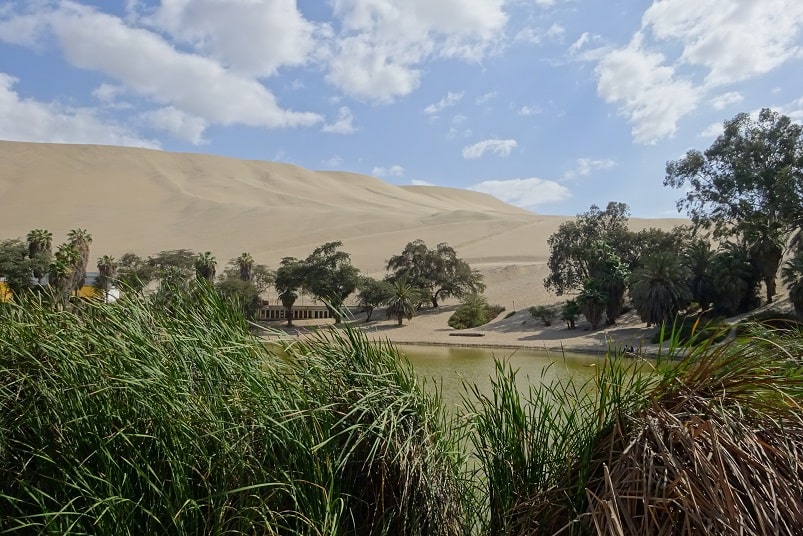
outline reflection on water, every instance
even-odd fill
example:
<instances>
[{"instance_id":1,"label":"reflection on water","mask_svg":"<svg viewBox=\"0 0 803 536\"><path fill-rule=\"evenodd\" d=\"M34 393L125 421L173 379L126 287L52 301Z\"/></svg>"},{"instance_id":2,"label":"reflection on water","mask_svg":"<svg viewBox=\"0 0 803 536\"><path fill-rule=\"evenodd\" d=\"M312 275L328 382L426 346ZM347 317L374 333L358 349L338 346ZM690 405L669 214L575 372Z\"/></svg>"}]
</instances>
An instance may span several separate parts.
<instances>
[{"instance_id":1,"label":"reflection on water","mask_svg":"<svg viewBox=\"0 0 803 536\"><path fill-rule=\"evenodd\" d=\"M494 373L494 357L500 360L507 360L518 372L519 388L526 392L528 383L550 382L554 379L572 377L581 383L594 376L595 366L602 362L603 356L580 354L567 354L546 351L432 346L402 345L398 347L407 357L418 374L425 379L434 379L436 383L442 384L443 403L447 406L462 405L463 383L476 384L482 394L491 394L491 377Z\"/></svg>"}]
</instances>

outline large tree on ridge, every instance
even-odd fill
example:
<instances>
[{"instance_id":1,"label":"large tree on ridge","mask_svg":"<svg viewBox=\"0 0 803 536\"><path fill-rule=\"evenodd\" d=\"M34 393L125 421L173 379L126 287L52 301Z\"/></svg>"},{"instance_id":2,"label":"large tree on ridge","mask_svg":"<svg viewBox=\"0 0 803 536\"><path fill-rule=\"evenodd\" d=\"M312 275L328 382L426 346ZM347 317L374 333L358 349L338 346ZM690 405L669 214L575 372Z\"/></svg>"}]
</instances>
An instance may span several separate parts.
<instances>
[{"instance_id":1,"label":"large tree on ridge","mask_svg":"<svg viewBox=\"0 0 803 536\"><path fill-rule=\"evenodd\" d=\"M392 271L391 280L403 278L415 287L425 292L434 309L439 306L439 300L452 297L461 298L468 294L478 294L484 292L485 286L482 281L482 275L476 270L472 270L465 261L457 257L456 251L446 243L440 243L433 249L428 248L423 240L418 239L407 244L401 254L393 256L388 260L386 269Z\"/></svg>"}]
</instances>

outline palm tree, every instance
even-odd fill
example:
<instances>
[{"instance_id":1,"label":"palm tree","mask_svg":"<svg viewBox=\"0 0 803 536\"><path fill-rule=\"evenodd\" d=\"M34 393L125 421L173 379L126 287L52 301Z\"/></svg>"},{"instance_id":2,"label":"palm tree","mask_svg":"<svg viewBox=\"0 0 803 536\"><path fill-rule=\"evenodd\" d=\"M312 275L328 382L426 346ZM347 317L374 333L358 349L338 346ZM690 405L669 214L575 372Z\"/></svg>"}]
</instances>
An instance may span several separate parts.
<instances>
[{"instance_id":1,"label":"palm tree","mask_svg":"<svg viewBox=\"0 0 803 536\"><path fill-rule=\"evenodd\" d=\"M34 229L28 233L27 238L30 259L33 261L32 266L33 275L41 282L47 272L47 266L51 259L52 255L52 233L44 229Z\"/></svg>"},{"instance_id":2,"label":"palm tree","mask_svg":"<svg viewBox=\"0 0 803 536\"><path fill-rule=\"evenodd\" d=\"M64 305L73 290L73 282L75 279L75 273L81 262L81 255L77 248L71 243L66 243L60 245L49 267L48 282L53 289L59 302Z\"/></svg>"},{"instance_id":3,"label":"palm tree","mask_svg":"<svg viewBox=\"0 0 803 536\"><path fill-rule=\"evenodd\" d=\"M252 281L253 276L254 260L250 253L245 252L235 259L235 263L239 270L240 280L248 282Z\"/></svg>"},{"instance_id":4,"label":"palm tree","mask_svg":"<svg viewBox=\"0 0 803 536\"><path fill-rule=\"evenodd\" d=\"M780 229L775 230L770 229L762 233L754 240L749 248L749 257L756 278L764 281L767 295L767 303L771 303L776 290L776 276L783 257L784 246L783 241L785 236Z\"/></svg>"},{"instance_id":5,"label":"palm tree","mask_svg":"<svg viewBox=\"0 0 803 536\"><path fill-rule=\"evenodd\" d=\"M749 309L753 306L754 293L757 283L753 278L754 274L751 264L748 249L742 245L730 242L726 242L714 257L712 270L714 287L717 298L715 302L715 307L726 315L731 316Z\"/></svg>"},{"instance_id":6,"label":"palm tree","mask_svg":"<svg viewBox=\"0 0 803 536\"><path fill-rule=\"evenodd\" d=\"M647 256L642 267L635 270L630 278L630 294L636 309L643 321L649 324L660 324L674 317L679 310L687 306L691 298L691 293L686 283L689 273L675 253L666 251L652 254Z\"/></svg>"},{"instance_id":7,"label":"palm tree","mask_svg":"<svg viewBox=\"0 0 803 536\"><path fill-rule=\"evenodd\" d=\"M287 326L289 327L293 325L292 320L292 309L294 304L297 299L298 295L293 289L287 289L279 294L279 298L283 305L285 309L285 313L287 321Z\"/></svg>"},{"instance_id":8,"label":"palm tree","mask_svg":"<svg viewBox=\"0 0 803 536\"><path fill-rule=\"evenodd\" d=\"M803 318L803 250L799 250L794 256L785 263L782 269L782 280L789 288L789 297L798 316Z\"/></svg>"},{"instance_id":9,"label":"palm tree","mask_svg":"<svg viewBox=\"0 0 803 536\"><path fill-rule=\"evenodd\" d=\"M709 242L704 240L694 240L685 250L681 261L689 273L689 279L687 283L692 296L692 300L697 302L702 310L707 309L716 298L712 275L712 270L715 254L711 247Z\"/></svg>"},{"instance_id":10,"label":"palm tree","mask_svg":"<svg viewBox=\"0 0 803 536\"><path fill-rule=\"evenodd\" d=\"M104 301L109 302L109 292L117 274L118 264L114 257L107 255L105 255L97 260L97 265L99 276L98 280L104 292Z\"/></svg>"},{"instance_id":11,"label":"palm tree","mask_svg":"<svg viewBox=\"0 0 803 536\"><path fill-rule=\"evenodd\" d=\"M84 229L75 229L68 232L68 241L78 252L80 256L79 261L74 266L74 270L71 282L71 290L75 292L79 291L84 285L89 258L90 246L93 237Z\"/></svg>"},{"instance_id":12,"label":"palm tree","mask_svg":"<svg viewBox=\"0 0 803 536\"><path fill-rule=\"evenodd\" d=\"M194 262L197 278L213 283L216 271L216 258L208 251L198 255Z\"/></svg>"},{"instance_id":13,"label":"palm tree","mask_svg":"<svg viewBox=\"0 0 803 536\"><path fill-rule=\"evenodd\" d=\"M385 303L386 307L386 318L396 318L399 326L403 326L403 320L406 316L409 322L415 314L416 306L423 300L421 291L405 278L401 277L393 282L390 291L390 295Z\"/></svg>"}]
</instances>

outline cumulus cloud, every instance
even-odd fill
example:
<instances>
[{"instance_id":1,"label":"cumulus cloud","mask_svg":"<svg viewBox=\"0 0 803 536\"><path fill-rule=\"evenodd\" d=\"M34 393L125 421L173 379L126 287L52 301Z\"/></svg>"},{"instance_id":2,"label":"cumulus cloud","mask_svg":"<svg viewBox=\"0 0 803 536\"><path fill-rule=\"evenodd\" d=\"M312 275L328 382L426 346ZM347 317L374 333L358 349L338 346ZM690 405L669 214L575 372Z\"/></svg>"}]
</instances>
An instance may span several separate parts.
<instances>
[{"instance_id":1,"label":"cumulus cloud","mask_svg":"<svg viewBox=\"0 0 803 536\"><path fill-rule=\"evenodd\" d=\"M186 115L201 118L209 124L233 125L237 124L270 128L314 125L322 120L319 114L286 110L279 106L273 94L257 80L227 67L213 58L179 50L161 35L90 7L65 0L54 9L46 9L30 14L12 15L0 25L0 39L8 39L9 29L17 19L35 18L37 27L29 33L47 43L43 36L53 36L69 63L78 68L99 72L115 80L126 92L146 98L164 108L171 107ZM108 96L108 91L102 89L97 98Z\"/></svg>"},{"instance_id":2,"label":"cumulus cloud","mask_svg":"<svg viewBox=\"0 0 803 536\"><path fill-rule=\"evenodd\" d=\"M518 144L515 139L487 139L465 147L462 150L462 154L465 159L477 159L483 156L486 152L490 151L502 157L507 157Z\"/></svg>"},{"instance_id":3,"label":"cumulus cloud","mask_svg":"<svg viewBox=\"0 0 803 536\"><path fill-rule=\"evenodd\" d=\"M475 105L481 105L485 104L489 101L492 100L498 96L498 91L492 91L479 96L475 100Z\"/></svg>"},{"instance_id":4,"label":"cumulus cloud","mask_svg":"<svg viewBox=\"0 0 803 536\"><path fill-rule=\"evenodd\" d=\"M350 108L343 106L338 109L338 114L334 122L325 124L322 128L322 132L341 134L352 134L357 130L353 125L354 118Z\"/></svg>"},{"instance_id":5,"label":"cumulus cloud","mask_svg":"<svg viewBox=\"0 0 803 536\"><path fill-rule=\"evenodd\" d=\"M412 179L411 182L412 185L421 186L434 186L436 185L432 183L425 180L417 179Z\"/></svg>"},{"instance_id":6,"label":"cumulus cloud","mask_svg":"<svg viewBox=\"0 0 803 536\"><path fill-rule=\"evenodd\" d=\"M502 35L507 21L503 0L442 0L435 2L428 0L333 0L334 15L342 21L342 32L333 43L333 52L329 67L328 80L346 93L355 97L379 101L389 101L412 92L420 83L421 65L425 60L436 57L476 61L484 57Z\"/></svg>"},{"instance_id":7,"label":"cumulus cloud","mask_svg":"<svg viewBox=\"0 0 803 536\"><path fill-rule=\"evenodd\" d=\"M199 53L217 60L232 71L246 75L267 76L274 74L280 67L301 65L307 62L316 45L316 26L304 18L298 9L296 0L250 0L246 2L226 0L161 0L160 7L146 20L156 27L166 32L178 42L188 44Z\"/></svg>"},{"instance_id":8,"label":"cumulus cloud","mask_svg":"<svg viewBox=\"0 0 803 536\"><path fill-rule=\"evenodd\" d=\"M598 93L606 102L614 103L633 126L632 132L635 142L652 143L673 134L680 119L695 109L699 101L716 88L750 79L767 73L788 61L801 56L800 35L803 28L803 4L798 0L746 0L739 2L724 3L718 0L655 0L643 15L641 27L625 47L604 50L597 65ZM713 107L721 109L733 103L738 94L730 92L710 100ZM570 53L580 49L588 40L585 34L570 48Z\"/></svg>"},{"instance_id":9,"label":"cumulus cloud","mask_svg":"<svg viewBox=\"0 0 803 536\"><path fill-rule=\"evenodd\" d=\"M575 167L564 174L564 178L568 179L572 179L591 175L595 170L606 170L615 167L617 164L613 159L603 159L577 158Z\"/></svg>"},{"instance_id":10,"label":"cumulus cloud","mask_svg":"<svg viewBox=\"0 0 803 536\"><path fill-rule=\"evenodd\" d=\"M742 95L738 92L734 91L730 91L715 97L710 100L711 105L717 110L721 110L733 104L739 103L744 99Z\"/></svg>"},{"instance_id":11,"label":"cumulus cloud","mask_svg":"<svg viewBox=\"0 0 803 536\"><path fill-rule=\"evenodd\" d=\"M435 115L439 113L444 109L455 105L463 98L464 94L463 92L453 92L449 91L446 96L445 96L437 102L429 105L424 110L424 112L429 115Z\"/></svg>"},{"instance_id":12,"label":"cumulus cloud","mask_svg":"<svg viewBox=\"0 0 803 536\"><path fill-rule=\"evenodd\" d=\"M153 128L166 131L174 138L192 143L194 145L200 145L208 142L202 137L208 125L208 123L202 118L189 115L171 106L143 113L141 117L147 124Z\"/></svg>"},{"instance_id":13,"label":"cumulus cloud","mask_svg":"<svg viewBox=\"0 0 803 536\"><path fill-rule=\"evenodd\" d=\"M388 176L397 177L401 177L405 174L405 169L399 165L393 165L389 167L383 167L379 166L372 168L372 175L379 177L384 177Z\"/></svg>"},{"instance_id":14,"label":"cumulus cloud","mask_svg":"<svg viewBox=\"0 0 803 536\"><path fill-rule=\"evenodd\" d=\"M683 63L699 65L708 69L705 84L712 86L732 83L766 73L801 53L798 38L803 27L803 4L798 0L749 0L725 3L717 0L656 0L645 13L642 22L643 27L649 27L657 39L676 42L683 47L679 60Z\"/></svg>"},{"instance_id":15,"label":"cumulus cloud","mask_svg":"<svg viewBox=\"0 0 803 536\"><path fill-rule=\"evenodd\" d=\"M678 121L685 115L695 109L700 94L690 81L676 77L675 68L665 64L665 58L661 53L649 51L643 47L643 35L637 33L628 46L608 53L597 65L596 72L598 79L597 93L607 102L617 104L621 113L627 117L632 126L632 136L637 143L651 144L675 133Z\"/></svg>"},{"instance_id":16,"label":"cumulus cloud","mask_svg":"<svg viewBox=\"0 0 803 536\"><path fill-rule=\"evenodd\" d=\"M62 143L77 143L134 146L135 147L160 148L158 142L140 137L127 127L105 120L94 110L87 108L64 106L60 104L20 98L13 88L18 79L4 73L0 73L0 139L19 141Z\"/></svg>"},{"instance_id":17,"label":"cumulus cloud","mask_svg":"<svg viewBox=\"0 0 803 536\"><path fill-rule=\"evenodd\" d=\"M531 208L541 205L562 201L571 197L571 192L565 187L556 182L537 178L524 178L526 179L494 180L485 181L470 187L467 189L488 194L510 204L525 208Z\"/></svg>"}]
</instances>

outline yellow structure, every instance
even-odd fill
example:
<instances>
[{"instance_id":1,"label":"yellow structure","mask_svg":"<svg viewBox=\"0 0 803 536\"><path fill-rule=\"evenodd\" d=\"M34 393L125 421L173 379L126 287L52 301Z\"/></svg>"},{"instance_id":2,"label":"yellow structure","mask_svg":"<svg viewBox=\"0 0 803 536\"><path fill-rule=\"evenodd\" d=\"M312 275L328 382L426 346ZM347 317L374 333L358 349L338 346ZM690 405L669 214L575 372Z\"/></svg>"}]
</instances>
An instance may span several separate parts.
<instances>
[{"instance_id":1,"label":"yellow structure","mask_svg":"<svg viewBox=\"0 0 803 536\"><path fill-rule=\"evenodd\" d=\"M104 299L104 291L94 286L97 276L97 272L87 272L84 286L78 291L77 296L81 298L90 299ZM0 277L0 302L7 302L11 301L13 297L13 293L4 280ZM117 288L111 287L109 294L108 301L114 301L119 298L120 293ZM33 285L40 284L34 280Z\"/></svg>"}]
</instances>

